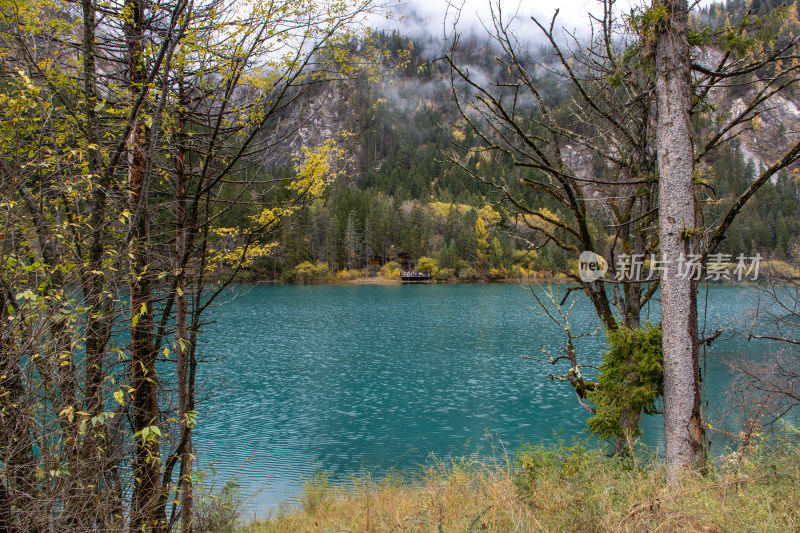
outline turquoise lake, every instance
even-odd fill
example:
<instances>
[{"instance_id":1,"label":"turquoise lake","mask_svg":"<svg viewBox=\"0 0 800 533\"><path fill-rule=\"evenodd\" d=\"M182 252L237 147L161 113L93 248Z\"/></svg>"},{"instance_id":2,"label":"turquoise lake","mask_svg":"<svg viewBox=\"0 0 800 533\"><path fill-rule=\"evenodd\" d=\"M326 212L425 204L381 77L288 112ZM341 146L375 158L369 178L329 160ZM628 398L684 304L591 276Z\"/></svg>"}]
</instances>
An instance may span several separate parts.
<instances>
[{"instance_id":1,"label":"turquoise lake","mask_svg":"<svg viewBox=\"0 0 800 533\"><path fill-rule=\"evenodd\" d=\"M234 287L223 304L213 309L201 352L213 361L201 365L197 386L206 400L199 405L200 416L195 441L203 465L212 460L218 479L238 478L246 494L254 494L249 510L261 515L299 494L303 480L320 469L339 476L365 469L378 474L392 468L407 469L425 463L432 454L441 457L493 452L491 446L513 452L523 440L537 442L582 435L588 414L579 405L570 386L548 378L548 374L566 371L526 357L542 358L542 344L557 353L564 334L549 318L540 315L528 289L515 284L459 284L455 285L276 286L241 285ZM707 308L706 335L720 326L747 328L755 293L748 287L718 285L700 298L700 310ZM765 346L734 337L720 339L708 350L705 366L710 418L724 416L724 390L729 378L724 359L738 353L758 354ZM593 330L599 325L584 297L571 313L573 331ZM588 362L599 363L606 344L602 332L582 340L578 348ZM663 449L660 417L645 417L644 442ZM653 304L653 321L658 321L658 308Z\"/></svg>"}]
</instances>

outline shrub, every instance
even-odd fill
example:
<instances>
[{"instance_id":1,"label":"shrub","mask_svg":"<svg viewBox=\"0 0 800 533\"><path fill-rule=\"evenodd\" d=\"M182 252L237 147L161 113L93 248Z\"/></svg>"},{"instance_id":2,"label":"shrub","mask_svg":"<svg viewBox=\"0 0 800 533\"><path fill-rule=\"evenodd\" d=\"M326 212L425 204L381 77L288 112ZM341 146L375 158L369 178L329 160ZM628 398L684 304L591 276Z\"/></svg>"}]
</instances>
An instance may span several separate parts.
<instances>
[{"instance_id":1,"label":"shrub","mask_svg":"<svg viewBox=\"0 0 800 533\"><path fill-rule=\"evenodd\" d=\"M391 261L382 266L379 271L379 275L384 278L394 279L400 277L400 264L396 261Z\"/></svg>"},{"instance_id":2,"label":"shrub","mask_svg":"<svg viewBox=\"0 0 800 533\"><path fill-rule=\"evenodd\" d=\"M525 281L527 273L525 272L524 268L517 264L514 264L510 269L507 275L510 278Z\"/></svg>"},{"instance_id":3,"label":"shrub","mask_svg":"<svg viewBox=\"0 0 800 533\"><path fill-rule=\"evenodd\" d=\"M424 273L433 274L438 267L436 260L432 258L423 256L424 257L420 257L417 263L417 270Z\"/></svg>"},{"instance_id":4,"label":"shrub","mask_svg":"<svg viewBox=\"0 0 800 533\"><path fill-rule=\"evenodd\" d=\"M622 411L626 407L636 411L654 412L656 408L656 401L663 394L662 335L660 325L647 325L635 330L621 327L615 331L609 332L607 341L609 348L600 367L597 389L589 393L588 398L597 406L595 415L588 422L590 430L604 438L623 436L623 429L619 422Z\"/></svg>"},{"instance_id":5,"label":"shrub","mask_svg":"<svg viewBox=\"0 0 800 533\"><path fill-rule=\"evenodd\" d=\"M361 278L366 276L366 273L362 270L354 270L346 269L338 271L335 277L336 281L350 281Z\"/></svg>"},{"instance_id":6,"label":"shrub","mask_svg":"<svg viewBox=\"0 0 800 533\"><path fill-rule=\"evenodd\" d=\"M331 274L330 269L327 262L317 262L314 269L315 271L315 275L316 279L321 281L330 278Z\"/></svg>"},{"instance_id":7,"label":"shrub","mask_svg":"<svg viewBox=\"0 0 800 533\"><path fill-rule=\"evenodd\" d=\"M302 507L305 512L313 513L322 507L331 498L333 490L330 474L324 471L318 471L312 476L306 479L303 483L303 494L300 500Z\"/></svg>"},{"instance_id":8,"label":"shrub","mask_svg":"<svg viewBox=\"0 0 800 533\"><path fill-rule=\"evenodd\" d=\"M459 268L458 274L458 278L464 280L472 280L477 278L477 273L472 267L465 263L463 263Z\"/></svg>"},{"instance_id":9,"label":"shrub","mask_svg":"<svg viewBox=\"0 0 800 533\"><path fill-rule=\"evenodd\" d=\"M293 280L299 282L318 282L327 280L330 276L330 272L327 263L321 262L314 264L306 260L295 267L293 275Z\"/></svg>"},{"instance_id":10,"label":"shrub","mask_svg":"<svg viewBox=\"0 0 800 533\"><path fill-rule=\"evenodd\" d=\"M446 269L441 269L437 271L434 278L436 281L445 282L450 281L455 279L456 277L454 269L448 268L444 268Z\"/></svg>"},{"instance_id":11,"label":"shrub","mask_svg":"<svg viewBox=\"0 0 800 533\"><path fill-rule=\"evenodd\" d=\"M488 274L489 279L498 280L507 278L508 274L508 270L502 266L497 267L499 268L490 268Z\"/></svg>"},{"instance_id":12,"label":"shrub","mask_svg":"<svg viewBox=\"0 0 800 533\"><path fill-rule=\"evenodd\" d=\"M221 486L217 486L216 472L212 466L205 470L198 470L195 474L195 506L192 523L193 531L213 533L232 530L238 519L243 513L248 503L248 499L242 493L241 485L236 478L227 479Z\"/></svg>"},{"instance_id":13,"label":"shrub","mask_svg":"<svg viewBox=\"0 0 800 533\"><path fill-rule=\"evenodd\" d=\"M591 467L604 460L604 455L599 448L589 449L580 440L568 446L563 440L552 444L538 444L524 443L515 457L519 466L514 475L515 484L523 496L530 496L536 487L537 481L546 479L553 481L573 480L587 475Z\"/></svg>"}]
</instances>

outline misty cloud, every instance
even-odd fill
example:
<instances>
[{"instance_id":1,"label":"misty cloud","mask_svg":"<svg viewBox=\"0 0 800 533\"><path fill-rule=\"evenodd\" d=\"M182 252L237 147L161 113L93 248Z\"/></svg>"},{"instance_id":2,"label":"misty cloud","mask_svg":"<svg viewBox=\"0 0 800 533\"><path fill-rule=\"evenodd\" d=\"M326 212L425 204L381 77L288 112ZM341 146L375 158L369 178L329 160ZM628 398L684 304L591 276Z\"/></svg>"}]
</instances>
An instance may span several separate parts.
<instances>
[{"instance_id":1,"label":"misty cloud","mask_svg":"<svg viewBox=\"0 0 800 533\"><path fill-rule=\"evenodd\" d=\"M452 25L456 22L457 8L460 8L457 28L460 33L476 37L487 34L485 27L491 26L491 13L489 3L485 0L470 0L456 1L451 3L446 0L408 0L396 5L393 10L402 20L389 20L375 21L375 25L382 29L395 29L416 38L434 37L440 43L446 34L452 33ZM520 2L516 0L500 0L503 18L507 20L514 20L511 25L512 30L520 39L532 43L539 43L542 39L541 32L530 19L531 15L544 23L549 23L557 7L551 2ZM602 5L596 0L562 0L557 6L560 10L556 25L572 33L583 34L589 23L588 13L602 14Z\"/></svg>"}]
</instances>

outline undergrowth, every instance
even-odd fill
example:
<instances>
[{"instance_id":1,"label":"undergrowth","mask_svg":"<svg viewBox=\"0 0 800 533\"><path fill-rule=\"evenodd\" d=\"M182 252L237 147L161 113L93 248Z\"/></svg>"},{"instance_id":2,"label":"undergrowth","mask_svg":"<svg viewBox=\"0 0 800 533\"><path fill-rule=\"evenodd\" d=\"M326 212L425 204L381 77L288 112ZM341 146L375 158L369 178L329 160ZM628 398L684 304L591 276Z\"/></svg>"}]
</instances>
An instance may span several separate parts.
<instances>
[{"instance_id":1,"label":"undergrowth","mask_svg":"<svg viewBox=\"0 0 800 533\"><path fill-rule=\"evenodd\" d=\"M800 531L800 448L795 434L774 442L765 442L714 459L707 477L686 477L677 487L666 488L662 464L652 456L642 455L620 459L607 457L603 451L583 443L523 446L514 456L485 459L468 458L433 460L417 474L392 475L377 480L368 474L354 477L349 483L335 484L325 475L310 479L300 505L272 514L268 520L236 529L237 533L348 532L512 532L554 531L587 532L704 531L714 532L763 531Z\"/></svg>"}]
</instances>

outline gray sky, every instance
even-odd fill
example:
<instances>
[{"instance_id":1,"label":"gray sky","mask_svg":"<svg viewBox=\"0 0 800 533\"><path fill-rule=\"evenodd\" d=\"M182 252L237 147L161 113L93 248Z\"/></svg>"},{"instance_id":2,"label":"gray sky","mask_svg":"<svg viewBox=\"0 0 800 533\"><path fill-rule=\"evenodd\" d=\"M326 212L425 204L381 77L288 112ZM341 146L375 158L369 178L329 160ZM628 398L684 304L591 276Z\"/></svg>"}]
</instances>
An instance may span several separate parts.
<instances>
[{"instance_id":1,"label":"gray sky","mask_svg":"<svg viewBox=\"0 0 800 533\"><path fill-rule=\"evenodd\" d=\"M598 0L500 0L506 17L516 13L518 19L512 27L520 37L532 40L539 40L540 34L528 17L534 16L544 23L549 23L556 9L560 9L556 26L581 35L589 26L589 12L601 16L603 10L602 3ZM398 4L397 12L406 14L406 22L385 21L377 23L378 27L399 29L401 33L414 35L425 34L441 37L444 31L443 23L448 13L452 24L453 8L448 7L448 0L389 0ZM477 28L482 34L481 21L490 22L490 2L494 3L498 0L452 0L453 5L463 5L460 26L461 31L468 31L469 27ZM629 12L632 6L645 6L650 4L650 0L617 0L616 7L619 12ZM714 0L701 0L701 5L711 4Z\"/></svg>"},{"instance_id":2,"label":"gray sky","mask_svg":"<svg viewBox=\"0 0 800 533\"><path fill-rule=\"evenodd\" d=\"M509 17L516 13L518 20L513 27L523 36L529 35L528 29L532 24L528 17L536 16L539 20L549 22L555 10L560 9L557 25L562 26L571 31L576 30L580 31L589 25L588 13L602 14L602 4L597 0L537 0L520 2L520 0L500 0L505 16ZM447 0L405 0L397 10L406 14L406 20L402 23L388 21L380 25L389 28L397 28L403 33L417 34L425 33L440 37L444 30L443 24L449 12L448 22L452 24L453 8L449 8ZM466 32L471 27L479 28L482 20L488 22L490 18L489 0L453 0L455 5L463 5L460 21L460 29ZM628 0L621 0L618 6L628 8L629 4ZM539 32L531 31L530 36L535 35Z\"/></svg>"}]
</instances>

